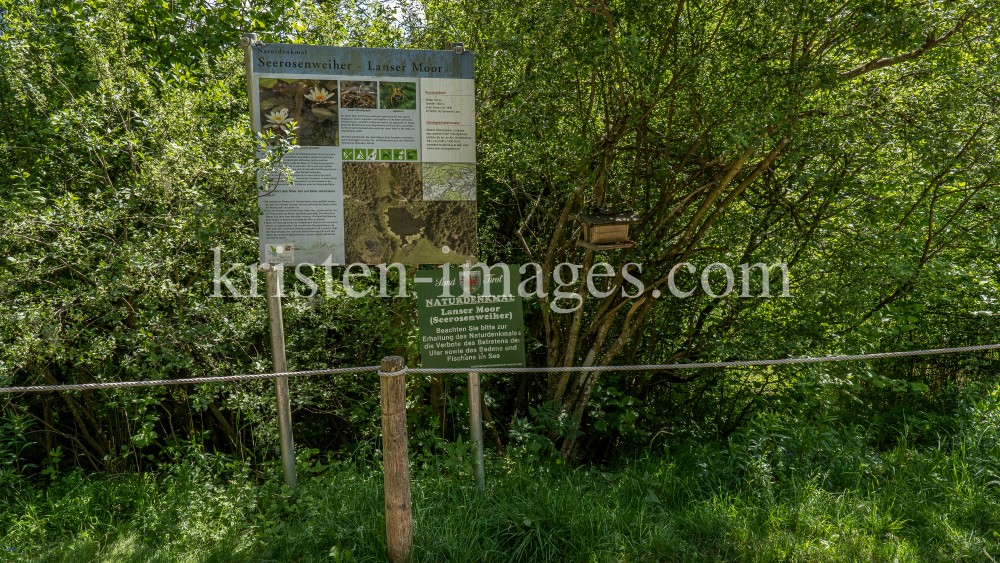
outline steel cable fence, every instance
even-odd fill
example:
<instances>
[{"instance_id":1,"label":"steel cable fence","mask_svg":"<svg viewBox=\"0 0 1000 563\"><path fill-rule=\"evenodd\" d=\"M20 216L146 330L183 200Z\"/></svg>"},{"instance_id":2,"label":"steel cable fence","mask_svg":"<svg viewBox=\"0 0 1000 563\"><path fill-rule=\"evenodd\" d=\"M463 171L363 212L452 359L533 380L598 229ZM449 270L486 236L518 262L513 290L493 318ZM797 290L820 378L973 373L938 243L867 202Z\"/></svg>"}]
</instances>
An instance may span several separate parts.
<instances>
[{"instance_id":1,"label":"steel cable fence","mask_svg":"<svg viewBox=\"0 0 1000 563\"><path fill-rule=\"evenodd\" d=\"M815 357L676 364L550 367L519 367L488 370L502 373L546 373L608 371L649 371L744 367L866 360L996 350L1000 350L1000 344L985 345L925 350ZM209 384L251 380L270 379L278 377L298 377L347 373L376 372L383 374L378 365L356 367L274 373L192 378L37 386L25 386L0 388L0 393L13 393L88 390L166 385ZM399 371L386 373L384 375L415 374L445 374L466 373L477 370L468 368L405 368Z\"/></svg>"}]
</instances>

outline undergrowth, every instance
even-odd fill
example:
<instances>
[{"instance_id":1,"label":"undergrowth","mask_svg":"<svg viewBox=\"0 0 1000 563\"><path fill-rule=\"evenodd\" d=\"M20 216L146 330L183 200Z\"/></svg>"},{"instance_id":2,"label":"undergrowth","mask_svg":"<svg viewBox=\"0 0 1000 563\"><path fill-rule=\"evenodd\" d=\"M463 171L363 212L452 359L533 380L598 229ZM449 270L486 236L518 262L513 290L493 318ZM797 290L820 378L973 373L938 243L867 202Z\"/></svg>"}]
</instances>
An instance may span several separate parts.
<instances>
[{"instance_id":1,"label":"undergrowth","mask_svg":"<svg viewBox=\"0 0 1000 563\"><path fill-rule=\"evenodd\" d=\"M440 457L415 457L411 465L414 528L413 561L672 561L843 562L992 561L1000 557L1000 389L970 406L960 430L932 441L911 442L906 425L891 448L880 447L864 430L827 419L803 425L767 412L725 441L658 444L644 459L622 460L613 467L572 467L512 445L505 456L487 457L487 493L477 494L468 471L469 448L445 450ZM95 476L78 471L0 492L0 561L184 561L215 562L238 561L385 561L382 479L376 456L360 455L351 460L316 459L314 450L300 454L298 490L292 495L283 489L277 465L252 467L231 458L192 453L156 473Z\"/></svg>"}]
</instances>

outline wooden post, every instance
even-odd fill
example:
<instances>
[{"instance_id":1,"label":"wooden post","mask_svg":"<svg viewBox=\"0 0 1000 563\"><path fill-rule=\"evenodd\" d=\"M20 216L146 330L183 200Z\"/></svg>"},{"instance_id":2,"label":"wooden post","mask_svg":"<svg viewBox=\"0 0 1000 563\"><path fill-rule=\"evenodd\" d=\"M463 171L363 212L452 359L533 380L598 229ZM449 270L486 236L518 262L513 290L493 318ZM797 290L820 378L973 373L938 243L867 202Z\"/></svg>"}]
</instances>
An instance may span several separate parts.
<instances>
[{"instance_id":1,"label":"wooden post","mask_svg":"<svg viewBox=\"0 0 1000 563\"><path fill-rule=\"evenodd\" d=\"M279 276L283 274L282 267L271 265L265 272L266 284L266 296L269 314L274 373L287 372L280 286ZM296 474L288 380L288 377L276 377L275 381L279 434L279 440L283 471L284 481L289 490L296 488Z\"/></svg>"},{"instance_id":2,"label":"wooden post","mask_svg":"<svg viewBox=\"0 0 1000 563\"><path fill-rule=\"evenodd\" d=\"M266 288L266 299L269 313L273 366L274 373L287 372L281 298L282 280L278 277L284 274L281 266L263 263L260 268L265 270ZM296 475L288 381L287 377L276 377L275 382L279 429L279 439L283 470L284 482L289 489L294 489L296 482ZM244 34L238 44L245 52L245 68L248 98L251 102L251 126L253 131L259 131L259 112L252 111L254 97L252 48L257 39L257 35L252 33Z\"/></svg>"},{"instance_id":3,"label":"wooden post","mask_svg":"<svg viewBox=\"0 0 1000 563\"><path fill-rule=\"evenodd\" d=\"M476 485L480 492L485 492L484 459L483 446L484 448L482 418L480 377L478 372L468 372L468 385L470 412L470 430L471 440L475 443L474 472Z\"/></svg>"},{"instance_id":4,"label":"wooden post","mask_svg":"<svg viewBox=\"0 0 1000 563\"><path fill-rule=\"evenodd\" d=\"M386 536L389 560L393 563L403 563L408 561L410 556L412 533L412 521L408 453L405 374L405 359L399 356L386 356L381 362L380 372L385 504Z\"/></svg>"}]
</instances>

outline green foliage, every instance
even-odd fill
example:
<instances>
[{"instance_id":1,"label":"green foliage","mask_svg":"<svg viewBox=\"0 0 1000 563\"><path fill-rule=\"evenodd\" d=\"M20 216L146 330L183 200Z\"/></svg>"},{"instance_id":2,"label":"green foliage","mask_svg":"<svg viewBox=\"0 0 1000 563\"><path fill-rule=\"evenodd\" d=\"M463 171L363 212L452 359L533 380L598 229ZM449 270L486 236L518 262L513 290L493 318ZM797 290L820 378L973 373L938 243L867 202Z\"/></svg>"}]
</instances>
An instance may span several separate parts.
<instances>
[{"instance_id":1,"label":"green foliage","mask_svg":"<svg viewBox=\"0 0 1000 563\"><path fill-rule=\"evenodd\" d=\"M689 299L588 299L579 315L554 315L546 299L525 302L532 365L652 363L779 357L940 347L988 342L999 332L997 206L995 8L961 1L946 4L734 2L722 10L707 2L610 2L600 7L537 1L264 3L0 0L0 304L0 385L180 378L267 371L271 363L264 300L214 293L212 260L216 249L240 292L248 294L257 253L256 169L279 174L288 134L256 139L250 132L239 35L253 31L263 40L395 48L439 48L445 40L462 40L477 54L480 259L542 263L548 275L557 262L641 262L647 290L665 288L666 273L678 262L789 263L791 298L693 297ZM883 451L905 438L924 447L961 429L964 389L995 380L997 355L969 355L789 368L511 377L484 375L488 447L513 459L539 463L557 456L606 463L672 437L708 441L743 435L746 423L763 410L805 426L834 417L847 427L862 426ZM192 454L228 454L260 469L274 462L277 434L272 388L259 383L5 397L1 403L0 484L57 481L77 467L103 472L154 470ZM324 297L290 300L284 309L290 369L371 365L388 353L402 353L414 367L419 361L412 300L348 299L338 290ZM377 380L348 374L292 381L296 440L307 451L378 458ZM451 477L468 473L467 387L453 378L413 378L409 384L414 461ZM629 206L644 218L632 231L638 249L592 255L571 243L579 235L568 217L595 204ZM916 56L867 71L861 64L907 52L953 29L955 33ZM682 274L677 283L690 288L700 281Z\"/></svg>"},{"instance_id":2,"label":"green foliage","mask_svg":"<svg viewBox=\"0 0 1000 563\"><path fill-rule=\"evenodd\" d=\"M532 2L427 3L428 25L417 38L427 47L442 38L462 37L477 54L478 111L481 242L485 260L542 263L547 279L556 263L641 262L647 292L655 287L666 296L660 299L592 298L581 280L577 290L587 301L580 316L552 314L548 302L528 303L535 362L542 365L623 364L785 357L942 346L947 343L986 343L996 331L997 241L991 209L997 206L996 109L996 56L995 7L966 2L937 5L735 2L723 9L706 2L613 2L590 5ZM557 400L601 434L585 431L590 451L626 441L639 448L666 424L711 416L721 435L733 431L750 412L796 386L791 371L716 372L703 369L673 377L661 373L552 376L542 399ZM668 272L685 260L696 264L787 263L792 298L741 298L739 289L726 297L673 299L666 290ZM581 210L614 204L634 209L643 220L630 231L638 249L592 254L572 244L579 226L568 218ZM869 365L865 385L894 381L891 388L930 385L913 379L935 361L898 373L904 362ZM697 288L698 278L680 275L677 285ZM560 448L565 456L576 451L568 440Z\"/></svg>"},{"instance_id":3,"label":"green foliage","mask_svg":"<svg viewBox=\"0 0 1000 563\"><path fill-rule=\"evenodd\" d=\"M0 321L0 384L141 380L261 372L270 368L264 300L232 297L224 286L218 298L212 280L215 251L227 267L230 262L256 263L257 244L255 172L285 173L279 158L294 146L274 135L254 138L249 130L242 52L233 47L241 32L256 30L264 41L331 40L337 37L336 8L279 1L252 5L193 2L116 2L46 3L2 2L0 38L0 167L7 176L0 183L0 209L5 215L0 246L0 298L7 312ZM273 390L264 383L229 387L187 386L4 399L0 412L12 425L0 445L4 483L43 470L47 480L76 465L95 470L145 469L185 455L191 444L264 463L276 454ZM291 369L370 364L396 342L384 313L385 299L352 300L332 292L324 298L290 303L284 310ZM376 379L351 375L292 382L299 442L332 450L354 447L377 431ZM230 275L238 291L249 294L251 277L244 266Z\"/></svg>"},{"instance_id":4,"label":"green foliage","mask_svg":"<svg viewBox=\"0 0 1000 563\"><path fill-rule=\"evenodd\" d=\"M781 357L926 348L992 342L1000 332L997 209L997 43L994 6L971 3L701 2L616 1L585 5L536 1L254 3L0 0L0 340L0 386L197 377L267 371L271 365L264 300L214 292L212 264L217 251L239 293L249 295L257 248L256 170L279 174L288 134L255 138L249 130L242 53L233 47L242 32L256 32L262 40L396 48L435 48L456 39L477 53L480 259L541 263L548 275L557 262L640 262L646 289L660 288L676 263L788 263L792 298L742 298L640 299L588 297L579 315L553 315L547 299L526 300L529 356L533 365L652 363ZM997 354L960 355L772 368L552 376L483 375L489 467L487 495L473 493L467 386L457 377L414 377L408 381L417 561L659 560L750 561L946 561L997 558L1000 439ZM0 405L0 561L255 561L262 560L369 561L384 558L377 379L366 373L291 380L300 491L291 497L280 486L273 387L267 382L2 397ZM414 303L386 298L348 299L338 287L321 297L288 300L284 310L290 370L369 365L391 352L419 362ZM591 206L629 206L644 218L632 231L639 248L593 255L571 243L579 234L568 217ZM681 274L677 284L691 288L700 280Z\"/></svg>"},{"instance_id":5,"label":"green foliage","mask_svg":"<svg viewBox=\"0 0 1000 563\"><path fill-rule=\"evenodd\" d=\"M550 459L557 452L555 439L575 439L579 434L579 421L559 408L559 404L549 401L535 407L529 407L530 418L518 418L513 420L508 431L510 439L506 452L509 457L535 463ZM552 461L561 462L560 457Z\"/></svg>"},{"instance_id":6,"label":"green foliage","mask_svg":"<svg viewBox=\"0 0 1000 563\"><path fill-rule=\"evenodd\" d=\"M0 461L0 486L12 489L17 488L22 474L29 473L35 466L27 461L25 455L30 448L38 446L28 437L28 432L33 423L31 419L24 415L3 411L0 420Z\"/></svg>"},{"instance_id":7,"label":"green foliage","mask_svg":"<svg viewBox=\"0 0 1000 563\"><path fill-rule=\"evenodd\" d=\"M886 451L872 447L871 438L833 419L806 423L769 412L756 417L741 432L720 443L671 440L654 448L647 459L604 467L573 467L487 456L487 494L478 494L469 475L441 472L441 467L413 464L414 561L612 561L629 560L850 562L855 561L941 562L1000 556L995 533L1000 523L997 482L1000 470L1000 387L969 393L961 432L930 446L903 441ZM261 472L227 456L200 455L194 448L179 464L164 466L158 475L122 475L97 479L73 471L48 487L0 492L0 561L384 561L382 477L378 463L330 460L309 449L300 456L300 486L295 496L282 492L278 465Z\"/></svg>"}]
</instances>

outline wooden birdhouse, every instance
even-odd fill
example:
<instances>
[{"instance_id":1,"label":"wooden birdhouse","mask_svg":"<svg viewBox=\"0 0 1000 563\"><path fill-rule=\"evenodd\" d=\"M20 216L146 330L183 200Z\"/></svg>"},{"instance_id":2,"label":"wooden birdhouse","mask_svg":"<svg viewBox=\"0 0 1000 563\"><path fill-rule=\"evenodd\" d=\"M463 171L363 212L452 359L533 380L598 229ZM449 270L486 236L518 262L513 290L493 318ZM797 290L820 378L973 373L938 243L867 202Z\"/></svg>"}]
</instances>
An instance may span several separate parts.
<instances>
[{"instance_id":1,"label":"wooden birdhouse","mask_svg":"<svg viewBox=\"0 0 1000 563\"><path fill-rule=\"evenodd\" d=\"M576 241L577 245L596 251L636 247L636 242L628 240L629 225L639 223L641 219L638 215L623 209L611 207L597 208L595 213L577 215L577 219L583 224L583 238Z\"/></svg>"}]
</instances>

